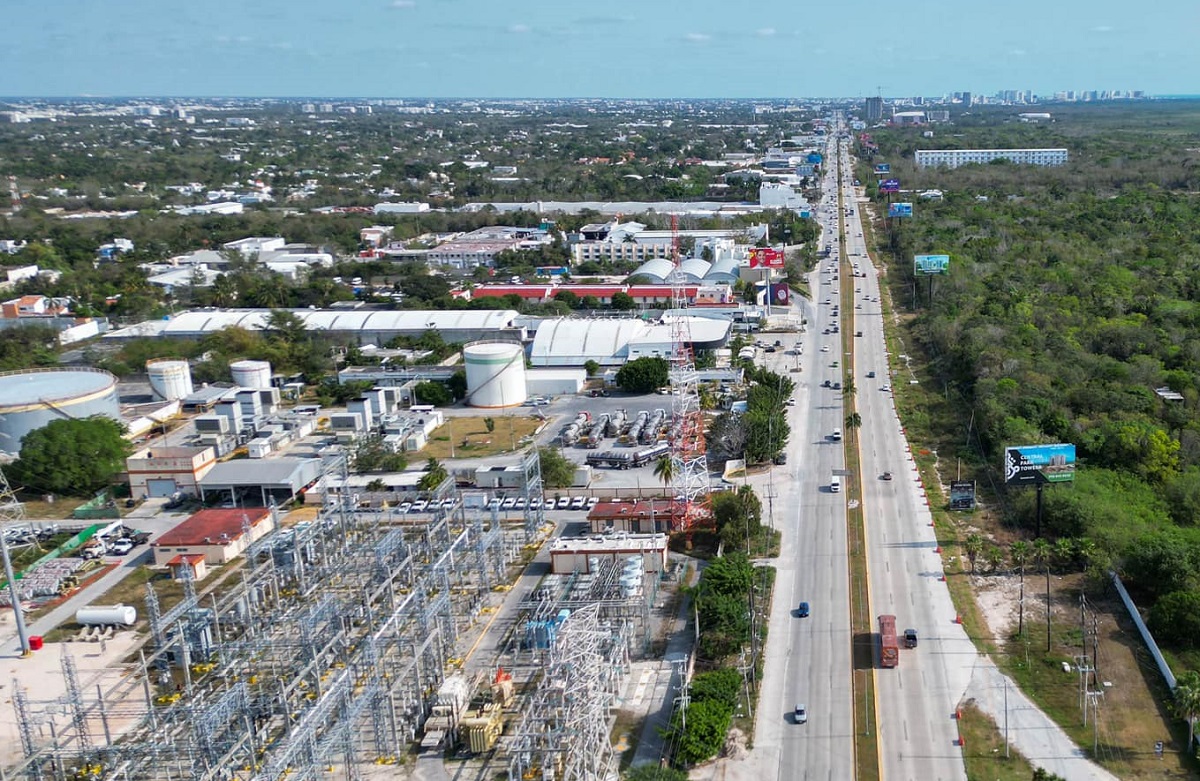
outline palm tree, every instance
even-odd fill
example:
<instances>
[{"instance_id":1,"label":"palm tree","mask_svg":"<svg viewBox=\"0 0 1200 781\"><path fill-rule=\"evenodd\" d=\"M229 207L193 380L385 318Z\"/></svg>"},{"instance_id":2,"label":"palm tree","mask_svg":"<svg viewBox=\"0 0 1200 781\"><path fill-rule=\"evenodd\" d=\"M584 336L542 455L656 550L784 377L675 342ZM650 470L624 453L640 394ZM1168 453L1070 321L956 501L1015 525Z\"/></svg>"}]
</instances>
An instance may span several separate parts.
<instances>
[{"instance_id":1,"label":"palm tree","mask_svg":"<svg viewBox=\"0 0 1200 781\"><path fill-rule=\"evenodd\" d=\"M1024 581L1025 567L1031 553L1031 549L1029 543L1023 540L1015 540L1010 546L1009 554L1012 561L1017 567L1020 575L1019 612L1018 637L1023 633Z\"/></svg>"},{"instance_id":2,"label":"palm tree","mask_svg":"<svg viewBox=\"0 0 1200 781\"><path fill-rule=\"evenodd\" d=\"M855 384L852 377L847 377L845 380L842 391L844 395L850 396L854 396L857 391Z\"/></svg>"},{"instance_id":3,"label":"palm tree","mask_svg":"<svg viewBox=\"0 0 1200 781\"><path fill-rule=\"evenodd\" d=\"M1045 574L1046 584L1047 637L1047 652L1051 651L1051 598L1050 577L1051 563L1053 556L1053 550L1051 544L1043 538L1039 538L1033 542L1033 557L1043 568Z\"/></svg>"},{"instance_id":4,"label":"palm tree","mask_svg":"<svg viewBox=\"0 0 1200 781\"><path fill-rule=\"evenodd\" d=\"M988 545L983 555L986 563L990 572L994 572L998 571L1005 561L1005 552L1001 547L994 545Z\"/></svg>"},{"instance_id":5,"label":"palm tree","mask_svg":"<svg viewBox=\"0 0 1200 781\"><path fill-rule=\"evenodd\" d=\"M1058 538L1053 545L1053 557L1060 568L1064 569L1073 561L1076 554L1076 548L1075 541L1069 538Z\"/></svg>"},{"instance_id":6,"label":"palm tree","mask_svg":"<svg viewBox=\"0 0 1200 781\"><path fill-rule=\"evenodd\" d=\"M1187 721L1189 730L1188 743L1189 753L1194 742L1195 734L1195 722L1200 716L1200 674L1195 671L1187 671L1177 678L1174 696L1173 711L1180 717Z\"/></svg>"},{"instance_id":7,"label":"palm tree","mask_svg":"<svg viewBox=\"0 0 1200 781\"><path fill-rule=\"evenodd\" d=\"M972 575L976 573L976 564L977 558L984 548L984 542L981 536L977 534L969 534L965 540L963 546L965 552L970 562Z\"/></svg>"},{"instance_id":8,"label":"palm tree","mask_svg":"<svg viewBox=\"0 0 1200 781\"><path fill-rule=\"evenodd\" d=\"M666 486L670 486L673 482L675 475L675 465L670 455L663 455L655 464L653 474Z\"/></svg>"},{"instance_id":9,"label":"palm tree","mask_svg":"<svg viewBox=\"0 0 1200 781\"><path fill-rule=\"evenodd\" d=\"M862 421L860 414L857 412L853 412L845 418L845 425L848 430L857 429L861 427Z\"/></svg>"}]
</instances>

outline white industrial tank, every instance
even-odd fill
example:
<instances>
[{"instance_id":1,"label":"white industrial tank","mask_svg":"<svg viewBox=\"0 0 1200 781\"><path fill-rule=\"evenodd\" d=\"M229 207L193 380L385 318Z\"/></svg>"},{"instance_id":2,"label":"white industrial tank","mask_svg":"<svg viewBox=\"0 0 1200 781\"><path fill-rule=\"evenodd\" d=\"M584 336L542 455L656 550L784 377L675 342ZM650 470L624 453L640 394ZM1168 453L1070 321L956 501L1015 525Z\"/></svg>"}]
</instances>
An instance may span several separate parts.
<instances>
[{"instance_id":1,"label":"white industrial tank","mask_svg":"<svg viewBox=\"0 0 1200 781\"><path fill-rule=\"evenodd\" d=\"M240 360L231 363L230 368L234 384L240 387L255 389L271 388L271 365L268 361L252 360Z\"/></svg>"},{"instance_id":2,"label":"white industrial tank","mask_svg":"<svg viewBox=\"0 0 1200 781\"><path fill-rule=\"evenodd\" d=\"M508 407L522 404L527 396L524 354L522 346L511 342L477 342L464 347L464 358L468 391L468 403L473 407L493 408Z\"/></svg>"},{"instance_id":3,"label":"white industrial tank","mask_svg":"<svg viewBox=\"0 0 1200 781\"><path fill-rule=\"evenodd\" d=\"M24 435L57 420L103 415L121 421L116 377L106 371L90 368L53 368L0 372L0 451L18 453Z\"/></svg>"},{"instance_id":4,"label":"white industrial tank","mask_svg":"<svg viewBox=\"0 0 1200 781\"><path fill-rule=\"evenodd\" d=\"M147 362L146 369L151 387L156 396L164 400L170 401L183 399L191 395L194 389L189 363L185 360L158 359Z\"/></svg>"},{"instance_id":5,"label":"white industrial tank","mask_svg":"<svg viewBox=\"0 0 1200 781\"><path fill-rule=\"evenodd\" d=\"M135 607L122 604L107 606L96 605L83 607L76 611L75 619L77 623L83 626L112 625L131 626L137 621L137 612Z\"/></svg>"}]
</instances>

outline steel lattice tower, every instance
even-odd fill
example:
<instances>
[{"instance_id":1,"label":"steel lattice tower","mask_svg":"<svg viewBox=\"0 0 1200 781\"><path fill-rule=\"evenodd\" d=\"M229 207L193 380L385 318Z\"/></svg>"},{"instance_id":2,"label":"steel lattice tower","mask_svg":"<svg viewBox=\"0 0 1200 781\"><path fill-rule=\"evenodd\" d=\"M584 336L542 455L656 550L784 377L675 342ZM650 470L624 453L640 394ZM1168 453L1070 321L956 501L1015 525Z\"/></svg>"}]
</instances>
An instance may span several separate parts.
<instances>
[{"instance_id":1,"label":"steel lattice tower","mask_svg":"<svg viewBox=\"0 0 1200 781\"><path fill-rule=\"evenodd\" d=\"M31 652L28 633L25 623L20 597L20 589L13 570L7 544L2 534L0 534L0 557L2 561L4 575L7 581L22 656L28 656ZM2 471L0 471L0 532L5 526L25 520L24 505L18 501Z\"/></svg>"},{"instance_id":2,"label":"steel lattice tower","mask_svg":"<svg viewBox=\"0 0 1200 781\"><path fill-rule=\"evenodd\" d=\"M708 502L710 483L707 461L703 413L700 406L698 373L695 366L689 320L684 314L687 308L686 279L680 268L680 255L677 217L672 216L672 250L674 269L670 275L674 313L671 319L672 347L670 379L673 395L673 419L670 436L673 497L671 505L671 530L688 532L707 523L710 517Z\"/></svg>"}]
</instances>

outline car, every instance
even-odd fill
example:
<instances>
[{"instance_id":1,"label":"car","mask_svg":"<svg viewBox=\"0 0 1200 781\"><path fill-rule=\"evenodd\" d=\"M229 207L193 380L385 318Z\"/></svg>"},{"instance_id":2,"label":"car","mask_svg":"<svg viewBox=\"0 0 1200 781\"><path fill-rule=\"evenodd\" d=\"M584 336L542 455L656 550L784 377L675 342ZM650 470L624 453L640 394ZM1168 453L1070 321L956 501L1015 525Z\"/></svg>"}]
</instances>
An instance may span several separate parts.
<instances>
[{"instance_id":1,"label":"car","mask_svg":"<svg viewBox=\"0 0 1200 781\"><path fill-rule=\"evenodd\" d=\"M411 510L413 512L424 512L428 506L428 502L425 500L418 500L413 502Z\"/></svg>"},{"instance_id":2,"label":"car","mask_svg":"<svg viewBox=\"0 0 1200 781\"><path fill-rule=\"evenodd\" d=\"M868 371L867 375L865 375L869 378L875 378L877 372L873 371Z\"/></svg>"},{"instance_id":3,"label":"car","mask_svg":"<svg viewBox=\"0 0 1200 781\"><path fill-rule=\"evenodd\" d=\"M797 617L809 617L810 613L810 604L806 601L801 601L798 606L797 613Z\"/></svg>"},{"instance_id":4,"label":"car","mask_svg":"<svg viewBox=\"0 0 1200 781\"><path fill-rule=\"evenodd\" d=\"M904 642L906 648L916 648L918 644L918 638L916 630L911 628L904 631Z\"/></svg>"},{"instance_id":5,"label":"car","mask_svg":"<svg viewBox=\"0 0 1200 781\"><path fill-rule=\"evenodd\" d=\"M595 508L600 501L598 497L593 496L588 498L586 504L586 510L590 511Z\"/></svg>"},{"instance_id":6,"label":"car","mask_svg":"<svg viewBox=\"0 0 1200 781\"><path fill-rule=\"evenodd\" d=\"M123 537L116 540L110 548L110 553L113 555L123 556L130 552L134 548L134 544L131 539Z\"/></svg>"},{"instance_id":7,"label":"car","mask_svg":"<svg viewBox=\"0 0 1200 781\"><path fill-rule=\"evenodd\" d=\"M839 382L834 382L832 386L833 389L841 389L841 383Z\"/></svg>"},{"instance_id":8,"label":"car","mask_svg":"<svg viewBox=\"0 0 1200 781\"><path fill-rule=\"evenodd\" d=\"M505 510L513 509L515 507L516 499L512 497L509 497L502 500L501 504L500 509Z\"/></svg>"},{"instance_id":9,"label":"car","mask_svg":"<svg viewBox=\"0 0 1200 781\"><path fill-rule=\"evenodd\" d=\"M886 384L884 384L881 388L881 390L886 392L891 390L890 385Z\"/></svg>"},{"instance_id":10,"label":"car","mask_svg":"<svg viewBox=\"0 0 1200 781\"><path fill-rule=\"evenodd\" d=\"M514 509L520 510L524 510L526 507L526 499L523 497L517 497L515 504Z\"/></svg>"},{"instance_id":11,"label":"car","mask_svg":"<svg viewBox=\"0 0 1200 781\"><path fill-rule=\"evenodd\" d=\"M796 402L795 398L788 398L786 402L785 401L786 406L795 406L797 402Z\"/></svg>"},{"instance_id":12,"label":"car","mask_svg":"<svg viewBox=\"0 0 1200 781\"><path fill-rule=\"evenodd\" d=\"M445 510L453 509L456 503L456 499L448 499L442 500L441 504L441 508Z\"/></svg>"},{"instance_id":13,"label":"car","mask_svg":"<svg viewBox=\"0 0 1200 781\"><path fill-rule=\"evenodd\" d=\"M543 504L543 500L539 497L535 497L530 499L528 505L530 509L536 510L541 508Z\"/></svg>"},{"instance_id":14,"label":"car","mask_svg":"<svg viewBox=\"0 0 1200 781\"><path fill-rule=\"evenodd\" d=\"M581 510L585 508L586 502L586 498L582 497L575 497L571 499L569 507L572 510Z\"/></svg>"},{"instance_id":15,"label":"car","mask_svg":"<svg viewBox=\"0 0 1200 781\"><path fill-rule=\"evenodd\" d=\"M764 348L764 352L767 353L774 353L776 352L776 348L772 346L767 346L769 347Z\"/></svg>"},{"instance_id":16,"label":"car","mask_svg":"<svg viewBox=\"0 0 1200 781\"><path fill-rule=\"evenodd\" d=\"M412 502L403 502L397 507L397 512L401 514L407 514L412 508Z\"/></svg>"},{"instance_id":17,"label":"car","mask_svg":"<svg viewBox=\"0 0 1200 781\"><path fill-rule=\"evenodd\" d=\"M152 533L145 531L137 531L129 536L134 546L145 544L149 542Z\"/></svg>"},{"instance_id":18,"label":"car","mask_svg":"<svg viewBox=\"0 0 1200 781\"><path fill-rule=\"evenodd\" d=\"M773 458L773 463L776 465L785 465L787 462L787 456L785 452L781 452Z\"/></svg>"},{"instance_id":19,"label":"car","mask_svg":"<svg viewBox=\"0 0 1200 781\"><path fill-rule=\"evenodd\" d=\"M820 351L824 353L828 353L830 350L829 345L823 345L820 349Z\"/></svg>"},{"instance_id":20,"label":"car","mask_svg":"<svg viewBox=\"0 0 1200 781\"><path fill-rule=\"evenodd\" d=\"M567 509L570 505L571 501L571 497L559 497L556 503L555 508L560 510Z\"/></svg>"},{"instance_id":21,"label":"car","mask_svg":"<svg viewBox=\"0 0 1200 781\"><path fill-rule=\"evenodd\" d=\"M802 704L796 704L794 710L794 720L796 724L805 724L807 721L807 714L806 705Z\"/></svg>"}]
</instances>

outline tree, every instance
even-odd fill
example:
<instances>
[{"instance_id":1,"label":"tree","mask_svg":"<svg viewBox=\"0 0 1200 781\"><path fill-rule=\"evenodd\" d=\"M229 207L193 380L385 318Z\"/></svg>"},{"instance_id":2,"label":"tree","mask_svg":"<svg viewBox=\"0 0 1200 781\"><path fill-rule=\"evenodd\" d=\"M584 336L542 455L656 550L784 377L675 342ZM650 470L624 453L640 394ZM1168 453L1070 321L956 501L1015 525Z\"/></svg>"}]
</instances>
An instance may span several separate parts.
<instances>
[{"instance_id":1,"label":"tree","mask_svg":"<svg viewBox=\"0 0 1200 781\"><path fill-rule=\"evenodd\" d=\"M711 460L720 461L742 458L746 454L747 430L742 416L727 412L718 415L712 420L706 433L706 446Z\"/></svg>"},{"instance_id":2,"label":"tree","mask_svg":"<svg viewBox=\"0 0 1200 781\"><path fill-rule=\"evenodd\" d=\"M964 542L963 547L971 566L971 572L975 575L977 558L982 552L984 548L984 540L979 534L969 534Z\"/></svg>"},{"instance_id":3,"label":"tree","mask_svg":"<svg viewBox=\"0 0 1200 781\"><path fill-rule=\"evenodd\" d=\"M430 491L434 490L444 482L448 478L448 473L444 466L435 458L428 458L426 466L426 472L418 482L417 488L422 491Z\"/></svg>"},{"instance_id":4,"label":"tree","mask_svg":"<svg viewBox=\"0 0 1200 781\"><path fill-rule=\"evenodd\" d=\"M1050 772L1040 767L1035 769L1031 781L1067 781L1062 776Z\"/></svg>"},{"instance_id":5,"label":"tree","mask_svg":"<svg viewBox=\"0 0 1200 781\"><path fill-rule=\"evenodd\" d=\"M664 455L655 462L653 473L666 487L670 487L675 477L675 465L670 455Z\"/></svg>"},{"instance_id":6,"label":"tree","mask_svg":"<svg viewBox=\"0 0 1200 781\"><path fill-rule=\"evenodd\" d=\"M484 417L483 421L486 429L489 434L494 432L495 426L495 422L494 418L490 417Z\"/></svg>"},{"instance_id":7,"label":"tree","mask_svg":"<svg viewBox=\"0 0 1200 781\"><path fill-rule=\"evenodd\" d=\"M743 678L735 668L726 668L696 674L692 679L691 690L692 702L711 700L724 703L730 707L736 706L743 684Z\"/></svg>"},{"instance_id":8,"label":"tree","mask_svg":"<svg viewBox=\"0 0 1200 781\"><path fill-rule=\"evenodd\" d=\"M376 434L360 438L355 444L352 454L353 470L358 473L385 472L394 472L403 471L407 466L407 459L403 454L392 452L383 446L383 438Z\"/></svg>"},{"instance_id":9,"label":"tree","mask_svg":"<svg viewBox=\"0 0 1200 781\"><path fill-rule=\"evenodd\" d=\"M1195 671L1188 671L1178 676L1174 693L1174 710L1176 714L1187 722L1189 731L1187 744L1190 751L1195 739L1195 722L1200 716L1200 674Z\"/></svg>"},{"instance_id":10,"label":"tree","mask_svg":"<svg viewBox=\"0 0 1200 781\"><path fill-rule=\"evenodd\" d=\"M616 291L611 298L611 308L620 311L630 311L637 308L637 304L633 297L622 291Z\"/></svg>"},{"instance_id":11,"label":"tree","mask_svg":"<svg viewBox=\"0 0 1200 781\"><path fill-rule=\"evenodd\" d=\"M309 336L304 320L293 312L281 309L274 309L265 317L264 329L270 336L290 345L298 344L307 341Z\"/></svg>"},{"instance_id":12,"label":"tree","mask_svg":"<svg viewBox=\"0 0 1200 781\"><path fill-rule=\"evenodd\" d=\"M633 767L626 771L624 777L626 781L688 781L688 775L686 771L668 766L653 763Z\"/></svg>"},{"instance_id":13,"label":"tree","mask_svg":"<svg viewBox=\"0 0 1200 781\"><path fill-rule=\"evenodd\" d=\"M853 412L846 416L844 423L848 431L860 429L862 423L862 419L860 413L856 412Z\"/></svg>"},{"instance_id":14,"label":"tree","mask_svg":"<svg viewBox=\"0 0 1200 781\"><path fill-rule=\"evenodd\" d=\"M1030 544L1024 540L1017 540L1010 544L1010 557L1012 561L1018 568L1020 581L1019 600L1019 612L1018 635L1023 634L1024 592L1024 582L1025 568L1031 554Z\"/></svg>"},{"instance_id":15,"label":"tree","mask_svg":"<svg viewBox=\"0 0 1200 781\"><path fill-rule=\"evenodd\" d=\"M1033 542L1033 558L1043 567L1046 583L1047 638L1047 653L1051 647L1051 637L1050 633L1052 609L1051 598L1051 587L1050 576L1053 551L1051 544L1045 538L1039 538Z\"/></svg>"},{"instance_id":16,"label":"tree","mask_svg":"<svg viewBox=\"0 0 1200 781\"><path fill-rule=\"evenodd\" d=\"M1006 556L1004 550L998 546L989 544L984 551L983 556L990 572L996 572L1003 566Z\"/></svg>"},{"instance_id":17,"label":"tree","mask_svg":"<svg viewBox=\"0 0 1200 781\"><path fill-rule=\"evenodd\" d=\"M437 406L446 406L452 403L453 400L450 392L445 386L440 383L432 381L425 381L416 385L414 389L414 395L421 403L430 404Z\"/></svg>"},{"instance_id":18,"label":"tree","mask_svg":"<svg viewBox=\"0 0 1200 781\"><path fill-rule=\"evenodd\" d=\"M616 376L616 382L619 387L628 392L635 393L649 393L660 387L668 386L669 380L669 364L665 359L654 357L643 357L627 362L618 372Z\"/></svg>"},{"instance_id":19,"label":"tree","mask_svg":"<svg viewBox=\"0 0 1200 781\"><path fill-rule=\"evenodd\" d=\"M588 359L590 360L585 361L584 366L587 376L592 377L596 376L601 370L599 363L594 360Z\"/></svg>"},{"instance_id":20,"label":"tree","mask_svg":"<svg viewBox=\"0 0 1200 781\"><path fill-rule=\"evenodd\" d=\"M1185 648L1194 648L1200 645L1200 590L1182 590L1169 593L1159 598L1150 609L1148 623L1156 638L1163 642Z\"/></svg>"},{"instance_id":21,"label":"tree","mask_svg":"<svg viewBox=\"0 0 1200 781\"><path fill-rule=\"evenodd\" d=\"M459 370L448 378L446 385L452 396L455 401L465 398L467 391L467 383L465 371Z\"/></svg>"},{"instance_id":22,"label":"tree","mask_svg":"<svg viewBox=\"0 0 1200 781\"><path fill-rule=\"evenodd\" d=\"M556 448L544 447L538 450L543 483L548 488L565 488L571 486L574 481L574 475L577 467L575 463L566 458Z\"/></svg>"},{"instance_id":23,"label":"tree","mask_svg":"<svg viewBox=\"0 0 1200 781\"><path fill-rule=\"evenodd\" d=\"M94 416L89 418L56 420L25 435L20 448L19 458L13 465L14 476L31 491L76 496L89 496L107 485L117 473L125 469L125 460L132 451L132 447L124 437L124 426L108 417Z\"/></svg>"},{"instance_id":24,"label":"tree","mask_svg":"<svg viewBox=\"0 0 1200 781\"><path fill-rule=\"evenodd\" d=\"M732 720L732 708L714 700L689 703L686 709L686 729L682 729L682 723L675 725L680 732L675 745L674 761L678 765L688 767L716 756L724 745L725 739ZM677 717L677 721L683 720Z\"/></svg>"}]
</instances>

